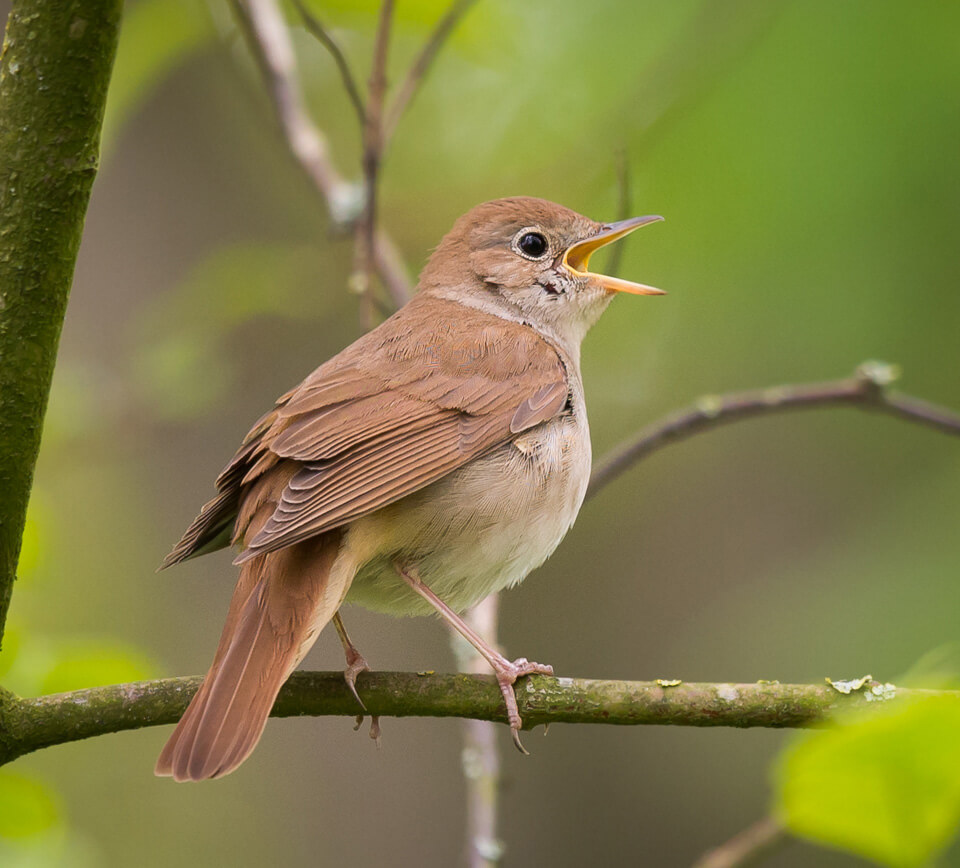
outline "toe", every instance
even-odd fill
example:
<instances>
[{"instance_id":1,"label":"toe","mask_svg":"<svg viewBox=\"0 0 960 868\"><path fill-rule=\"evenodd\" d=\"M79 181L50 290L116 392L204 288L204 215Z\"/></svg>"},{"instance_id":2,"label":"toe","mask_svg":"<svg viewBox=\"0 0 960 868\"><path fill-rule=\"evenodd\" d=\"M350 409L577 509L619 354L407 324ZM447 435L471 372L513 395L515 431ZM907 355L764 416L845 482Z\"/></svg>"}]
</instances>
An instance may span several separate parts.
<instances>
[{"instance_id":1,"label":"toe","mask_svg":"<svg viewBox=\"0 0 960 868\"><path fill-rule=\"evenodd\" d=\"M528 756L530 755L521 742L519 733L519 729L512 728L511 731L513 742L518 751L524 755Z\"/></svg>"}]
</instances>

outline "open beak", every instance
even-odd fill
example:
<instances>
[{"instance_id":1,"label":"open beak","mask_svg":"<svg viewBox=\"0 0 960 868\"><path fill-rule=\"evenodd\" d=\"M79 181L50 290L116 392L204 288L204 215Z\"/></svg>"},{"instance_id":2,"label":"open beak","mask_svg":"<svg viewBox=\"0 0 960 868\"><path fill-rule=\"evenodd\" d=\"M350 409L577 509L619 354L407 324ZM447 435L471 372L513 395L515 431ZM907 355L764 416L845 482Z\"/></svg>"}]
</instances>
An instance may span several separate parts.
<instances>
[{"instance_id":1,"label":"open beak","mask_svg":"<svg viewBox=\"0 0 960 868\"><path fill-rule=\"evenodd\" d=\"M563 255L562 264L576 276L592 278L610 292L624 292L642 295L665 295L665 291L649 286L624 280L616 277L599 274L588 271L589 259L596 250L624 237L640 227L664 219L659 215L637 217L605 225L598 234L570 246Z\"/></svg>"}]
</instances>

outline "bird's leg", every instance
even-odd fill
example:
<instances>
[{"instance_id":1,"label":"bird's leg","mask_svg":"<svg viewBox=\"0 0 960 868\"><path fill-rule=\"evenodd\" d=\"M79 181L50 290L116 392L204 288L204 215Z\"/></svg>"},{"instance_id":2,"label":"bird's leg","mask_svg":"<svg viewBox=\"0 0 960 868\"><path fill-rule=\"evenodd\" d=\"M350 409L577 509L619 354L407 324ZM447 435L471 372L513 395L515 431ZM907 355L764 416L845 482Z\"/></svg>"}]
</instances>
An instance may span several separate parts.
<instances>
[{"instance_id":1,"label":"bird's leg","mask_svg":"<svg viewBox=\"0 0 960 868\"><path fill-rule=\"evenodd\" d=\"M366 707L359 696L356 686L356 678L362 672L367 672L371 671L370 667L364 657L353 644L346 631L338 611L333 616L332 620L344 650L347 666L344 672L344 678L348 687L355 697L362 708L366 711Z\"/></svg>"},{"instance_id":2,"label":"bird's leg","mask_svg":"<svg viewBox=\"0 0 960 868\"><path fill-rule=\"evenodd\" d=\"M344 672L344 678L347 685L365 712L366 708L356 689L356 678L362 672L372 671L369 665L363 656L353 644L348 635L338 611L332 619L344 650L347 666ZM379 749L381 742L381 733L378 715L371 715L370 738L375 740ZM357 714L355 730L359 729L363 722L364 714Z\"/></svg>"},{"instance_id":3,"label":"bird's leg","mask_svg":"<svg viewBox=\"0 0 960 868\"><path fill-rule=\"evenodd\" d=\"M454 630L460 633L486 659L493 669L506 705L509 724L515 746L524 754L528 753L520 742L519 734L522 724L513 685L518 678L530 674L541 674L553 676L554 672L551 666L528 661L525 657L510 661L492 647L457 614L424 584L413 567L395 563L395 568L411 589L430 603Z\"/></svg>"}]
</instances>

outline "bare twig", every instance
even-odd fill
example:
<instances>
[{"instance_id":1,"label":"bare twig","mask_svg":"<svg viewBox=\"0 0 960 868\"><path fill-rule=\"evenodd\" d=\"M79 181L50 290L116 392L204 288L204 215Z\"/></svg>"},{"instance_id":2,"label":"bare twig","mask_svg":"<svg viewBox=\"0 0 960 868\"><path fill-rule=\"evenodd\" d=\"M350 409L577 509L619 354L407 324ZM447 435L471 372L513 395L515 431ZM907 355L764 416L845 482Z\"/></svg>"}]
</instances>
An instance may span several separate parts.
<instances>
[{"instance_id":1,"label":"bare twig","mask_svg":"<svg viewBox=\"0 0 960 868\"><path fill-rule=\"evenodd\" d=\"M495 868L503 856L504 845L497 835L497 821L500 771L500 759L495 725L488 721L465 719L463 726L464 745L462 759L466 788L466 840L467 864L472 868ZM499 594L491 594L467 612L464 617L468 624L492 645L496 645L499 600ZM453 634L452 639L459 671L476 674L487 674L490 666L475 649L457 634Z\"/></svg>"},{"instance_id":2,"label":"bare twig","mask_svg":"<svg viewBox=\"0 0 960 868\"><path fill-rule=\"evenodd\" d=\"M390 108L387 113L384 128L384 145L389 142L399 123L422 84L439 52L453 31L476 0L455 0L440 20L406 75Z\"/></svg>"},{"instance_id":3,"label":"bare twig","mask_svg":"<svg viewBox=\"0 0 960 868\"><path fill-rule=\"evenodd\" d=\"M294 51L283 15L274 0L233 0L232 4L251 52L260 68L285 139L298 163L307 173L325 200L332 220L336 223L350 222L354 217L348 204L357 198L353 185L346 182L334 166L330 154L327 139L311 121L306 110L297 75Z\"/></svg>"},{"instance_id":4,"label":"bare twig","mask_svg":"<svg viewBox=\"0 0 960 868\"><path fill-rule=\"evenodd\" d=\"M326 138L310 118L299 85L292 42L276 0L232 0L236 18L262 74L285 141L298 164L306 173L325 204L331 220L337 227L350 227L356 223L364 201L358 186L345 180L334 165ZM382 231L375 234L374 266L396 305L401 306L411 295L411 286L405 270L399 262L392 244L388 244Z\"/></svg>"},{"instance_id":5,"label":"bare twig","mask_svg":"<svg viewBox=\"0 0 960 868\"><path fill-rule=\"evenodd\" d=\"M949 409L908 395L891 394L882 396L879 405L871 408L892 416L924 425L948 434L960 435L960 415Z\"/></svg>"},{"instance_id":6,"label":"bare twig","mask_svg":"<svg viewBox=\"0 0 960 868\"><path fill-rule=\"evenodd\" d=\"M615 152L615 164L617 180L618 197L617 220L625 220L631 216L632 204L631 174L627 151L623 147ZM623 253L628 239L624 239L612 246L607 266L606 273L612 276L618 276L621 266Z\"/></svg>"},{"instance_id":7,"label":"bare twig","mask_svg":"<svg viewBox=\"0 0 960 868\"><path fill-rule=\"evenodd\" d=\"M389 296L394 309L398 309L410 299L412 283L408 275L407 266L401 254L388 234L382 228L376 228L376 242L374 247L375 267L380 278Z\"/></svg>"},{"instance_id":8,"label":"bare twig","mask_svg":"<svg viewBox=\"0 0 960 868\"><path fill-rule=\"evenodd\" d=\"M355 228L355 265L351 283L353 289L360 296L362 325L369 329L374 323L375 305L373 295L372 276L375 269L375 243L377 232L377 213L379 172L383 151L383 117L384 99L387 85L386 70L393 10L393 0L382 0L374 44L373 59L368 89L368 98L364 121L362 162L365 202L363 213Z\"/></svg>"},{"instance_id":9,"label":"bare twig","mask_svg":"<svg viewBox=\"0 0 960 868\"><path fill-rule=\"evenodd\" d=\"M746 868L755 864L777 846L787 840L787 833L777 821L770 817L764 817L751 825L723 844L707 852L694 864L693 868Z\"/></svg>"},{"instance_id":10,"label":"bare twig","mask_svg":"<svg viewBox=\"0 0 960 868\"><path fill-rule=\"evenodd\" d=\"M341 76L342 82L362 128L365 122L366 111L356 78L342 49L332 34L321 21L308 10L301 0L293 0L306 28L328 51L335 63Z\"/></svg>"},{"instance_id":11,"label":"bare twig","mask_svg":"<svg viewBox=\"0 0 960 868\"><path fill-rule=\"evenodd\" d=\"M234 0L238 17L268 85L284 134L293 153L321 192L336 223L354 222L354 270L350 285L360 296L361 323L372 326L378 300L373 292L372 274L378 274L395 308L403 305L410 295L410 283L403 260L386 233L377 226L377 201L379 170L385 149L384 114L387 60L393 1L387 0L381 5L366 106L346 57L331 33L298 0L294 1L309 31L328 49L338 67L345 88L361 124L363 145L362 164L364 178L362 214L344 213L333 205L347 197L331 198L348 189L352 206L356 206L355 187L345 184L333 166L325 139L308 116L297 82L293 49L278 8L272 0ZM468 850L471 866L493 865L502 847L495 838L499 760L492 724L481 721L468 721L465 727L464 769L467 777ZM410 70L390 113L389 132L395 127L449 33L474 0L453 3ZM495 643L497 598L482 602L472 615L487 620L479 629Z\"/></svg>"},{"instance_id":12,"label":"bare twig","mask_svg":"<svg viewBox=\"0 0 960 868\"><path fill-rule=\"evenodd\" d=\"M888 392L887 387L898 374L893 366L877 362L861 364L853 378L818 384L790 385L702 398L693 406L642 429L639 434L604 458L594 472L588 491L589 498L635 463L662 447L716 427L746 418L783 412L832 406L849 406L893 416L951 434L960 436L960 414L913 397Z\"/></svg>"}]
</instances>

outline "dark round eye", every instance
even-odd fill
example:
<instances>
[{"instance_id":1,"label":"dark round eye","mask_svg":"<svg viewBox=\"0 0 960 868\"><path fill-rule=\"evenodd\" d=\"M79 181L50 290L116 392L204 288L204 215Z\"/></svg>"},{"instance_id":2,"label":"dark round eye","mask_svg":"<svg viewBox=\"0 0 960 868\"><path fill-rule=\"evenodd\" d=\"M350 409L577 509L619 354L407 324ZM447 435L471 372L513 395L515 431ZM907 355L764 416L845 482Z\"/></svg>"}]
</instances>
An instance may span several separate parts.
<instances>
[{"instance_id":1,"label":"dark round eye","mask_svg":"<svg viewBox=\"0 0 960 868\"><path fill-rule=\"evenodd\" d=\"M546 253L548 246L547 241L541 233L537 232L527 232L520 237L517 243L519 248L525 255L535 259L542 257Z\"/></svg>"}]
</instances>

